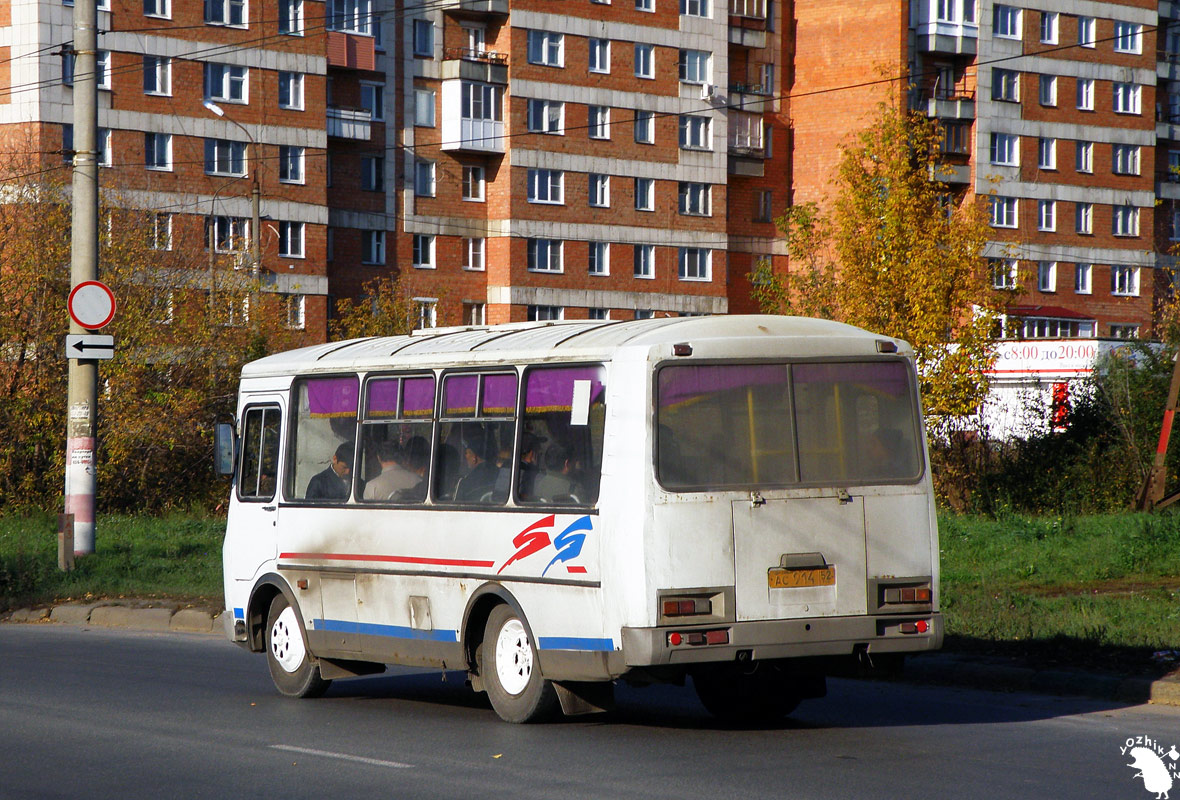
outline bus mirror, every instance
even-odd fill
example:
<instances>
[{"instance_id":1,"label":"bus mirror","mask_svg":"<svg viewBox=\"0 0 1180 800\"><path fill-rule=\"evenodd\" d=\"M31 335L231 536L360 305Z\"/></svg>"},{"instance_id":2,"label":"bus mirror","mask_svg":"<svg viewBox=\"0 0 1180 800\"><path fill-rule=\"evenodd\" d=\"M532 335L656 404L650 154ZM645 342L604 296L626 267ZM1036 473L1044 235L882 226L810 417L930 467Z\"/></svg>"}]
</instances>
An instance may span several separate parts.
<instances>
[{"instance_id":1,"label":"bus mirror","mask_svg":"<svg viewBox=\"0 0 1180 800\"><path fill-rule=\"evenodd\" d=\"M230 423L218 423L215 428L214 445L215 469L219 475L232 475L234 470L235 441L234 428Z\"/></svg>"}]
</instances>

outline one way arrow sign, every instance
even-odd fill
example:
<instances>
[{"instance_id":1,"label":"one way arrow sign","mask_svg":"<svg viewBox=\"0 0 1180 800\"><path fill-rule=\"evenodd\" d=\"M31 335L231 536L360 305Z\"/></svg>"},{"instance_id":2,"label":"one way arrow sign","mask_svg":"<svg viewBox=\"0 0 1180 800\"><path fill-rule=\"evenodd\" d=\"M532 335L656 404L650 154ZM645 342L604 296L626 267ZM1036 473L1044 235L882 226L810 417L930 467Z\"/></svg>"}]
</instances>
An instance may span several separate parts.
<instances>
[{"instance_id":1,"label":"one way arrow sign","mask_svg":"<svg viewBox=\"0 0 1180 800\"><path fill-rule=\"evenodd\" d=\"M114 351L114 337L110 335L66 335L66 358L71 359L112 359Z\"/></svg>"}]
</instances>

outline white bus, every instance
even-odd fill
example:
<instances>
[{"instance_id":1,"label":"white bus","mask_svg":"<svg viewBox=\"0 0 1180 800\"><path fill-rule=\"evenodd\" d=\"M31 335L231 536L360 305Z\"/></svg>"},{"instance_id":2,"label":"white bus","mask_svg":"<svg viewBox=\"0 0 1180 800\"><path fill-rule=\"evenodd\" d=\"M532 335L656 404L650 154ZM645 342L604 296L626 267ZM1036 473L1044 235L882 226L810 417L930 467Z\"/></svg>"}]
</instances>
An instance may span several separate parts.
<instances>
[{"instance_id":1,"label":"white bus","mask_svg":"<svg viewBox=\"0 0 1180 800\"><path fill-rule=\"evenodd\" d=\"M257 360L242 370L234 446L222 468L235 474L224 546L227 636L266 657L276 688L289 696L318 696L332 679L376 673L391 663L462 671L505 720L519 722L609 708L615 682L691 681L709 712L734 718L781 717L806 698L824 695L826 675L854 663L940 647L936 518L912 354L907 344L831 321L783 317L729 316L608 322L570 321L440 330L314 346Z\"/></svg>"}]
</instances>

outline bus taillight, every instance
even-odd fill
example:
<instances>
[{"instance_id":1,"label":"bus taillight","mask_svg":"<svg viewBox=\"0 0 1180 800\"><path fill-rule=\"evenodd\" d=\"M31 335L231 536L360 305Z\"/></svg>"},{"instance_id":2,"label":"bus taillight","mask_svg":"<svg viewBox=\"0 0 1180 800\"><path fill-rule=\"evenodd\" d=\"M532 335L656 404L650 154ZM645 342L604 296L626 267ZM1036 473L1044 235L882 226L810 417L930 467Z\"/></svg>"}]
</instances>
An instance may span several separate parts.
<instances>
[{"instance_id":1,"label":"bus taillight","mask_svg":"<svg viewBox=\"0 0 1180 800\"><path fill-rule=\"evenodd\" d=\"M662 605L663 616L667 617L688 616L711 613L711 601L707 598L674 598L663 600Z\"/></svg>"}]
</instances>

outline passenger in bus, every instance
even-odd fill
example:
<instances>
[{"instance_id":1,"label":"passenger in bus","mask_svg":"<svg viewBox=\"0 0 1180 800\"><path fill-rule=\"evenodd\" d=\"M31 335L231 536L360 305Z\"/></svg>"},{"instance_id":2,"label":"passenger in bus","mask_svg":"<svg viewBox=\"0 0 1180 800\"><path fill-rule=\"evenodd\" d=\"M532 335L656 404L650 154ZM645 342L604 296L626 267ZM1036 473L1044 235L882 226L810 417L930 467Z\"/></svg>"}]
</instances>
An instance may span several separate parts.
<instances>
[{"instance_id":1,"label":"passenger in bus","mask_svg":"<svg viewBox=\"0 0 1180 800\"><path fill-rule=\"evenodd\" d=\"M421 437L416 437L408 443L406 450L406 467L417 479L416 483L395 493L392 498L396 503L419 503L425 500L428 485L426 479L426 475L429 464L429 455L426 449L426 441Z\"/></svg>"},{"instance_id":2,"label":"passenger in bus","mask_svg":"<svg viewBox=\"0 0 1180 800\"><path fill-rule=\"evenodd\" d=\"M518 476L518 496L521 501L528 502L535 501L536 497L534 484L538 475L539 451L540 445L547 441L546 437L527 432L521 436L521 452Z\"/></svg>"},{"instance_id":3,"label":"passenger in bus","mask_svg":"<svg viewBox=\"0 0 1180 800\"><path fill-rule=\"evenodd\" d=\"M417 485L421 479L403 464L407 458L394 440L385 440L377 444L377 457L381 467L381 472L367 482L363 495L364 500L378 501L391 499L397 492Z\"/></svg>"},{"instance_id":4,"label":"passenger in bus","mask_svg":"<svg viewBox=\"0 0 1180 800\"><path fill-rule=\"evenodd\" d=\"M486 460L486 445L483 430L473 428L463 433L464 458L468 467L468 472L459 480L455 492L455 500L465 502L477 502L493 490L500 470L495 463Z\"/></svg>"},{"instance_id":5,"label":"passenger in bus","mask_svg":"<svg viewBox=\"0 0 1180 800\"><path fill-rule=\"evenodd\" d=\"M355 443L350 440L339 445L332 456L328 467L312 477L307 485L306 499L347 500L350 494L350 484Z\"/></svg>"},{"instance_id":6,"label":"passenger in bus","mask_svg":"<svg viewBox=\"0 0 1180 800\"><path fill-rule=\"evenodd\" d=\"M573 468L573 463L566 448L554 441L546 450L544 454L545 469L537 477L534 483L535 498L540 501L560 502L578 499L578 492L571 479L570 474Z\"/></svg>"}]
</instances>

